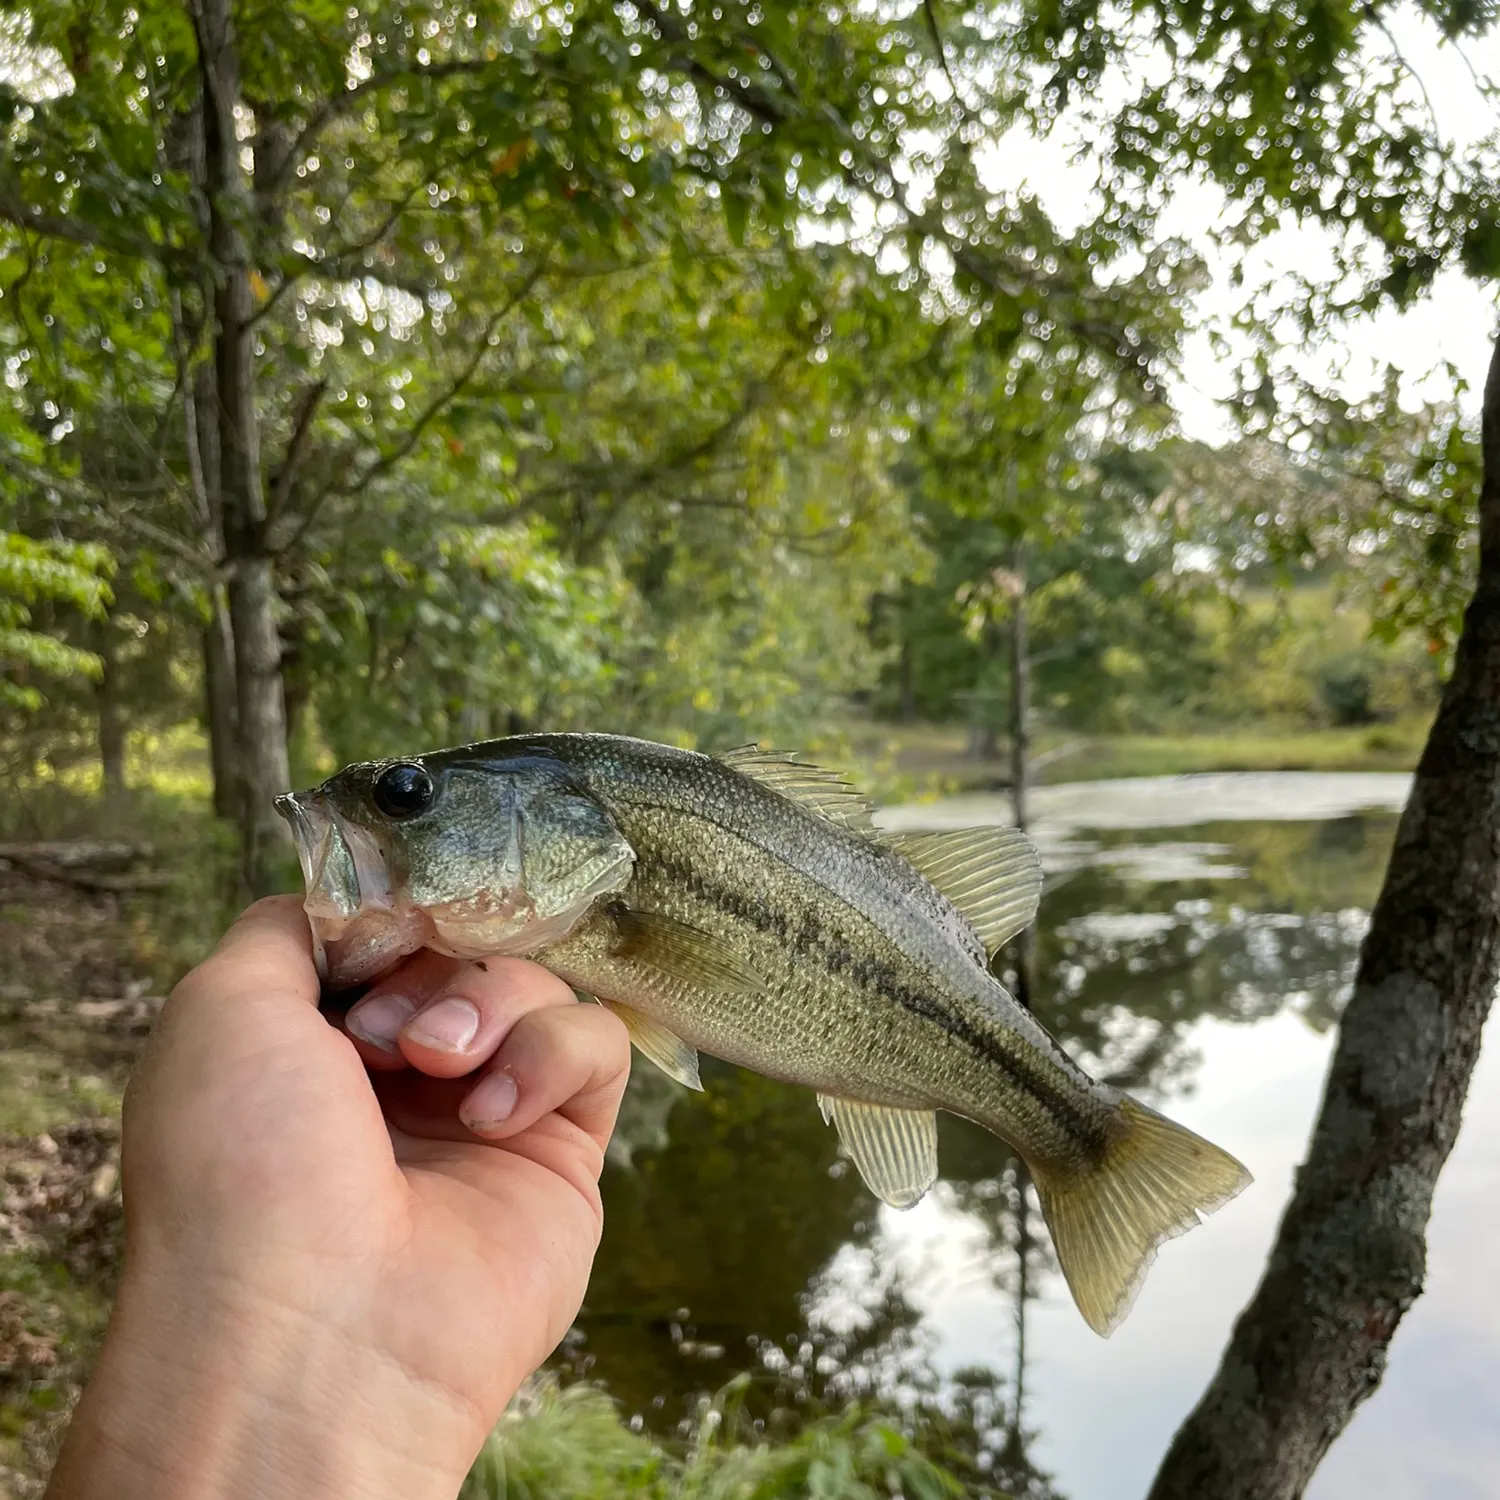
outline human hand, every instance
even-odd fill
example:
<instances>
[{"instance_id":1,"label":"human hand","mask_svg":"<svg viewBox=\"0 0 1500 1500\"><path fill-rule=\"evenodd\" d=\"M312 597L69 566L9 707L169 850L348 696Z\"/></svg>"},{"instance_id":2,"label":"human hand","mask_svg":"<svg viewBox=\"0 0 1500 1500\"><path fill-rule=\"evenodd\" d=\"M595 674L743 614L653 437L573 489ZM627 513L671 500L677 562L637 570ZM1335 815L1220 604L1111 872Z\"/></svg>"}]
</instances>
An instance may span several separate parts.
<instances>
[{"instance_id":1,"label":"human hand","mask_svg":"<svg viewBox=\"0 0 1500 1500\"><path fill-rule=\"evenodd\" d=\"M630 1064L625 1028L604 1008L578 1004L562 981L522 959L466 964L421 953L374 988L337 1030L321 1014L305 919L293 898L271 898L248 909L212 956L175 989L127 1095L124 1126L126 1269L104 1352L67 1441L50 1493L56 1497L352 1497L450 1498L515 1387L555 1348L581 1302L602 1222L597 1178Z\"/></svg>"}]
</instances>

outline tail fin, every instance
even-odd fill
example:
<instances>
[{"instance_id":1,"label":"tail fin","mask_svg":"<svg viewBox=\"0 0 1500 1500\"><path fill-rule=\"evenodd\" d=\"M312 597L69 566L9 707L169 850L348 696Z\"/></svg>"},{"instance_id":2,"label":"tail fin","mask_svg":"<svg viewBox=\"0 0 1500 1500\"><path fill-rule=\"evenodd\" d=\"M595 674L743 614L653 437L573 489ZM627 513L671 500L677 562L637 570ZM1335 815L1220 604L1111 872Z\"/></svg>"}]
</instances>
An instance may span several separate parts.
<instances>
[{"instance_id":1,"label":"tail fin","mask_svg":"<svg viewBox=\"0 0 1500 1500\"><path fill-rule=\"evenodd\" d=\"M1160 1243L1195 1226L1251 1182L1250 1173L1231 1155L1126 1096L1120 1103L1119 1125L1102 1162L1075 1172L1032 1168L1042 1207L1065 1278L1082 1316L1097 1333L1107 1337L1127 1315Z\"/></svg>"}]
</instances>

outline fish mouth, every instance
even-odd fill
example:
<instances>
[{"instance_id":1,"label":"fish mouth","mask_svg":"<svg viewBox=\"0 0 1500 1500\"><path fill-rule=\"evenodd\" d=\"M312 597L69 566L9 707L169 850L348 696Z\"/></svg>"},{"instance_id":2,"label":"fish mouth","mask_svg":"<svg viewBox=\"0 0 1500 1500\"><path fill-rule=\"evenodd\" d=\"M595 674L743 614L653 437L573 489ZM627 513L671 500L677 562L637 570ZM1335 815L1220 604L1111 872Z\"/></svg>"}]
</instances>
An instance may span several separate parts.
<instances>
[{"instance_id":1,"label":"fish mouth","mask_svg":"<svg viewBox=\"0 0 1500 1500\"><path fill-rule=\"evenodd\" d=\"M275 809L291 826L305 885L304 907L312 933L316 966L323 981L338 987L360 983L389 969L401 958L425 945L431 925L419 913L398 911L384 855L369 832L343 819L320 790L284 794L275 800Z\"/></svg>"},{"instance_id":2,"label":"fish mouth","mask_svg":"<svg viewBox=\"0 0 1500 1500\"><path fill-rule=\"evenodd\" d=\"M320 791L283 794L275 800L276 811L291 825L306 889L305 907L310 917L347 920L359 911L363 898L362 882L345 827Z\"/></svg>"}]
</instances>

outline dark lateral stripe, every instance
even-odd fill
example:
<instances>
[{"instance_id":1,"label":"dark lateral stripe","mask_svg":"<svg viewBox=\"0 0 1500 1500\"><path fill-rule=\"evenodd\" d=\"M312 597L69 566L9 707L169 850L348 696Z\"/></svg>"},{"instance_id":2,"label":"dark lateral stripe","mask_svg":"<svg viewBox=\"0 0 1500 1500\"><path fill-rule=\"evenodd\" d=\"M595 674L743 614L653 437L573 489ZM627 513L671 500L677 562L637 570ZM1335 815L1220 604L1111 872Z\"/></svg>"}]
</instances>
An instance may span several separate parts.
<instances>
[{"instance_id":1,"label":"dark lateral stripe","mask_svg":"<svg viewBox=\"0 0 1500 1500\"><path fill-rule=\"evenodd\" d=\"M880 994L956 1038L984 1062L998 1069L1015 1089L1031 1097L1069 1133L1088 1134L1088 1119L1078 1110L1070 1094L1025 1067L1021 1059L1006 1051L993 1037L975 1027L931 996L911 987L892 966L877 955L856 956L849 948L833 942L829 933L819 925L794 922L787 913L709 879L702 872L658 855L650 861L657 871L685 889L692 897L772 937L831 973Z\"/></svg>"}]
</instances>

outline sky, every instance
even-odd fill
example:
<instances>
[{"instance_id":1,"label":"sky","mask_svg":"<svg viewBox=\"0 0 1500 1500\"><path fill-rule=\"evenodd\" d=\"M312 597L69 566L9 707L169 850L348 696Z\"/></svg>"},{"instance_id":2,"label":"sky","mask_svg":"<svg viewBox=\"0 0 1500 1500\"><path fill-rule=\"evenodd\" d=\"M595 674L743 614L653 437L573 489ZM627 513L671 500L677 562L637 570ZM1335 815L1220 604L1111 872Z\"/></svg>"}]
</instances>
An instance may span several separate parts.
<instances>
[{"instance_id":1,"label":"sky","mask_svg":"<svg viewBox=\"0 0 1500 1500\"><path fill-rule=\"evenodd\" d=\"M1471 387L1462 404L1476 413L1496 325L1496 296L1452 270L1439 276L1431 295L1402 315L1389 310L1329 332L1320 347L1302 350L1294 361L1303 374L1324 378L1351 399L1372 391L1377 372L1387 361L1404 370L1403 401L1412 405L1451 393L1446 379L1423 378L1447 361ZM1225 201L1216 188L1186 183L1177 192L1163 222L1163 232L1192 241L1211 269L1213 282L1194 304L1199 330L1188 341L1180 378L1172 382L1172 399L1188 436L1220 442L1233 434L1219 401L1233 393L1233 363L1214 351L1210 329L1224 330L1246 294L1230 287L1229 261L1210 244L1202 228L1220 219ZM1440 130L1458 152L1500 128L1500 112L1476 87L1469 62L1483 75L1500 79L1500 36L1465 45L1468 64L1427 19L1409 8L1392 16L1388 30L1413 72L1420 77ZM1065 125L1043 142L1014 130L990 152L984 165L988 185L997 190L1029 187L1063 230L1071 230L1087 218L1098 177L1098 162L1077 159ZM1255 248L1246 262L1247 288L1296 270L1313 271L1328 264L1332 237L1326 230L1289 223ZM1420 99L1416 82L1404 86Z\"/></svg>"}]
</instances>

